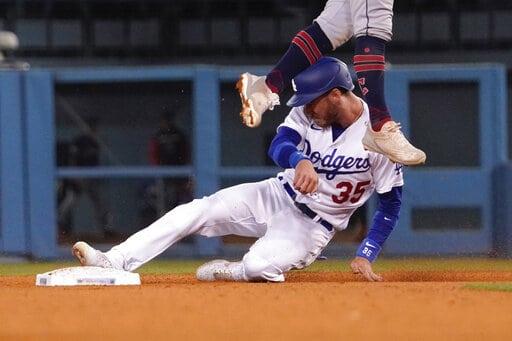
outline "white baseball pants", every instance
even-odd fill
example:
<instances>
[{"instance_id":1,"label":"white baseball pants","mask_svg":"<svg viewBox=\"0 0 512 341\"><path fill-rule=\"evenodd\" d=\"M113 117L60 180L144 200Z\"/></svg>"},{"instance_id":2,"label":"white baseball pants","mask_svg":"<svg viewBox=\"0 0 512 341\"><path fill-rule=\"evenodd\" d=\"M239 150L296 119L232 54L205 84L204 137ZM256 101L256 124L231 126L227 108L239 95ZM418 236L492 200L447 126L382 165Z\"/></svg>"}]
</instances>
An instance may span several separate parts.
<instances>
[{"instance_id":1,"label":"white baseball pants","mask_svg":"<svg viewBox=\"0 0 512 341\"><path fill-rule=\"evenodd\" d=\"M323 226L309 218L297 209L279 181L274 178L259 182L244 184L224 189L210 196L195 200L175 208L146 228L134 234L124 242L112 248L107 255L114 265L129 271L133 271L188 235L197 234L209 237L232 234L259 238L243 258L242 262L245 280L253 280L284 281L284 273L293 268L304 268L313 262L331 239L335 232L329 231Z\"/></svg>"},{"instance_id":2,"label":"white baseball pants","mask_svg":"<svg viewBox=\"0 0 512 341\"><path fill-rule=\"evenodd\" d=\"M315 20L320 26L328 38L335 49L342 45L354 36L358 37L367 35L379 38L390 42L392 35L393 0L328 0L322 12Z\"/></svg>"}]
</instances>

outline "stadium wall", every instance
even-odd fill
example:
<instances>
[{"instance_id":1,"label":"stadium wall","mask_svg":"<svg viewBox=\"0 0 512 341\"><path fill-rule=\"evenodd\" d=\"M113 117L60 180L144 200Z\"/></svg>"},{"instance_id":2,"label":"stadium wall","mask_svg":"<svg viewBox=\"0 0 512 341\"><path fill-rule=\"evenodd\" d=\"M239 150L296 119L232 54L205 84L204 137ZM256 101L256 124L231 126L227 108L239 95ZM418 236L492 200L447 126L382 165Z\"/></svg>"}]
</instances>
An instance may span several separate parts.
<instances>
[{"instance_id":1,"label":"stadium wall","mask_svg":"<svg viewBox=\"0 0 512 341\"><path fill-rule=\"evenodd\" d=\"M227 89L243 70L262 74L267 67L224 67L204 65L151 67L36 69L24 72L6 71L0 73L0 253L28 255L38 258L55 258L68 253L67 248L57 244L56 225L56 182L62 178L134 179L194 176L196 198L209 194L221 187L248 180L258 180L275 174L278 170L264 159L265 145L261 141L267 139L287 111L281 105L279 113L266 115L263 130L243 130L237 122L237 101L235 92ZM395 67L388 72L386 78L387 97L395 119L401 122L405 133L429 153L429 160L424 167L407 169L403 208L399 225L386 246L386 254L482 254L498 249L503 256L511 253L499 240L510 229L508 208L496 197L502 195L492 184L502 179L505 185L510 177L506 171L498 171L507 165L507 84L505 67L494 64L470 65L430 65ZM184 166L150 166L133 162L93 167L57 167L55 151L57 130L56 119L60 87L85 85L113 87L120 84L141 84L150 82L183 82L190 85L181 94L169 93L169 96L189 97L188 115L182 116L181 121L191 129L192 163ZM175 255L204 256L223 252L222 240L197 238L193 244L176 249ZM114 136L124 136L137 127L120 125ZM91 94L90 104L96 100ZM134 138L132 144L141 143ZM496 219L501 223L497 229Z\"/></svg>"}]
</instances>

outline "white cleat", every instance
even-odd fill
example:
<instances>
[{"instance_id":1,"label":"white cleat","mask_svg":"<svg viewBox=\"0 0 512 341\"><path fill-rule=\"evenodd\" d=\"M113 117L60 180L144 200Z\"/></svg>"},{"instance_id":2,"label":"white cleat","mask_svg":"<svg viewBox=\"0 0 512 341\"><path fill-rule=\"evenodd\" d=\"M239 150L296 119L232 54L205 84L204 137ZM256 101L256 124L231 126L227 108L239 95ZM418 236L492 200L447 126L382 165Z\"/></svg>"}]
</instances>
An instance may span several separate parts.
<instances>
[{"instance_id":1,"label":"white cleat","mask_svg":"<svg viewBox=\"0 0 512 341\"><path fill-rule=\"evenodd\" d=\"M368 150L382 154L388 157L391 161L405 165L416 165L425 163L426 155L423 151L413 146L406 138L400 129L400 124L393 121L387 121L382 127L380 131L376 132L368 125L366 132L362 140L363 146Z\"/></svg>"},{"instance_id":2,"label":"white cleat","mask_svg":"<svg viewBox=\"0 0 512 341\"><path fill-rule=\"evenodd\" d=\"M268 110L273 110L274 106L280 105L279 96L271 91L266 84L264 76L256 76L249 73L243 73L240 77L236 85L236 89L238 90L241 100L242 108L240 114L243 124L249 127L253 128L260 125L263 113Z\"/></svg>"},{"instance_id":3,"label":"white cleat","mask_svg":"<svg viewBox=\"0 0 512 341\"><path fill-rule=\"evenodd\" d=\"M213 260L202 265L196 270L196 278L201 281L216 281L216 275L223 271L227 271L228 269L229 261L225 260L217 259L219 260Z\"/></svg>"},{"instance_id":4,"label":"white cleat","mask_svg":"<svg viewBox=\"0 0 512 341\"><path fill-rule=\"evenodd\" d=\"M200 281L245 281L243 273L243 267L241 262L230 262L226 260L217 259L206 263L202 265L197 269L196 274L196 278Z\"/></svg>"},{"instance_id":5,"label":"white cleat","mask_svg":"<svg viewBox=\"0 0 512 341\"><path fill-rule=\"evenodd\" d=\"M105 268L115 268L111 262L104 253L100 251L95 249L85 242L79 241L72 246L72 252L74 256L78 259L82 266L93 266Z\"/></svg>"}]
</instances>

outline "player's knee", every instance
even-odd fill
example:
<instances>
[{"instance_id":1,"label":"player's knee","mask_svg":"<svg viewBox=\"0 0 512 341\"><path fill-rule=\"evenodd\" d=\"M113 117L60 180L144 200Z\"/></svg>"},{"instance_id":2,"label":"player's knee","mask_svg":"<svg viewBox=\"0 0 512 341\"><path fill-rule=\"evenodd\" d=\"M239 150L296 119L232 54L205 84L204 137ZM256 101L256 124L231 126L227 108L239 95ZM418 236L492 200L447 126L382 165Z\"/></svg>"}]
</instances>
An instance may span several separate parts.
<instances>
[{"instance_id":1,"label":"player's knee","mask_svg":"<svg viewBox=\"0 0 512 341\"><path fill-rule=\"evenodd\" d=\"M192 214L200 217L200 224L213 224L225 218L226 214L226 208L220 198L215 195L211 195L200 199L195 199L188 204L179 206L175 209L181 210L188 213L188 216ZM187 214L185 212L185 217Z\"/></svg>"},{"instance_id":2,"label":"player's knee","mask_svg":"<svg viewBox=\"0 0 512 341\"><path fill-rule=\"evenodd\" d=\"M229 217L230 213L222 199L218 195L213 195L203 199L204 201L204 205L203 214L206 219L205 223L209 225L224 222L226 219L226 217Z\"/></svg>"},{"instance_id":3,"label":"player's knee","mask_svg":"<svg viewBox=\"0 0 512 341\"><path fill-rule=\"evenodd\" d=\"M180 205L171 210L163 217L159 219L163 221L165 226L172 226L174 229L179 231L179 237L182 238L195 233L199 233L204 226L210 226L220 222L226 217L226 211L225 206L219 200L211 196L199 199L195 199L189 203Z\"/></svg>"},{"instance_id":4,"label":"player's knee","mask_svg":"<svg viewBox=\"0 0 512 341\"><path fill-rule=\"evenodd\" d=\"M334 23L320 17L315 20L319 25L322 31L329 40L332 46L333 50L344 44L352 38L353 34L353 30L351 26L337 23Z\"/></svg>"},{"instance_id":5,"label":"player's knee","mask_svg":"<svg viewBox=\"0 0 512 341\"><path fill-rule=\"evenodd\" d=\"M249 253L244 256L242 263L244 267L244 275L246 280L251 281L261 281L284 282L284 277L282 271L265 259L259 256L254 254Z\"/></svg>"},{"instance_id":6,"label":"player's knee","mask_svg":"<svg viewBox=\"0 0 512 341\"><path fill-rule=\"evenodd\" d=\"M375 37L383 40L387 42L391 41L392 37L392 22L390 17L389 20L383 20L375 23L372 27L368 27L365 25L359 25L355 28L354 33L354 37L368 36Z\"/></svg>"}]
</instances>

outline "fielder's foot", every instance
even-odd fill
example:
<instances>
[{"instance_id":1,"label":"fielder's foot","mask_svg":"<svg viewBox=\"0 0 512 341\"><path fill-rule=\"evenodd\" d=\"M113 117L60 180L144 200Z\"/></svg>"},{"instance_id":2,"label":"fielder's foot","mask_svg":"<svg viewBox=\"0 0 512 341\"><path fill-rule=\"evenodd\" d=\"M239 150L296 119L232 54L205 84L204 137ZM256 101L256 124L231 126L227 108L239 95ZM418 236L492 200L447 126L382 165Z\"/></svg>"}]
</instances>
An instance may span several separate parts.
<instances>
[{"instance_id":1,"label":"fielder's foot","mask_svg":"<svg viewBox=\"0 0 512 341\"><path fill-rule=\"evenodd\" d=\"M256 76L249 73L245 73L240 76L235 88L238 90L241 100L242 108L240 115L244 124L251 128L259 126L264 112L268 110L273 110L274 106L280 104L279 100L279 96L271 91L266 84L264 76Z\"/></svg>"},{"instance_id":2,"label":"fielder's foot","mask_svg":"<svg viewBox=\"0 0 512 341\"><path fill-rule=\"evenodd\" d=\"M242 266L241 262L230 262L226 260L222 260L218 259L206 263L202 265L197 269L196 274L196 278L200 281L244 281Z\"/></svg>"},{"instance_id":3,"label":"fielder's foot","mask_svg":"<svg viewBox=\"0 0 512 341\"><path fill-rule=\"evenodd\" d=\"M421 150L413 146L404 136L400 129L400 124L393 121L387 121L382 127L380 131L376 132L369 125L365 134L362 140L364 147L368 150L382 154L388 157L391 161L406 165L415 165L424 163L426 159L426 154Z\"/></svg>"},{"instance_id":4,"label":"fielder's foot","mask_svg":"<svg viewBox=\"0 0 512 341\"><path fill-rule=\"evenodd\" d=\"M105 268L115 268L111 262L104 253L100 251L95 249L86 243L81 241L74 244L72 248L72 252L74 256L78 259L82 266L95 266Z\"/></svg>"}]
</instances>

